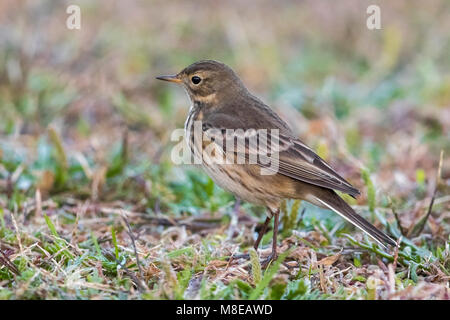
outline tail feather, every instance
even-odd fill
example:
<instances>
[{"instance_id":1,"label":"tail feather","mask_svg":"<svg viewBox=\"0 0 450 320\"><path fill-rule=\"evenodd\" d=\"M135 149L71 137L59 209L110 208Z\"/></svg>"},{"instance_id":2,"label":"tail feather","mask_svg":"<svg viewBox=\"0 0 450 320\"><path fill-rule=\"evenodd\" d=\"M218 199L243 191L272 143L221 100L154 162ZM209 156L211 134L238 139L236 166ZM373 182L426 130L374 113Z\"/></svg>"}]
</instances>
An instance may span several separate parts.
<instances>
[{"instance_id":1,"label":"tail feather","mask_svg":"<svg viewBox=\"0 0 450 320\"><path fill-rule=\"evenodd\" d=\"M328 191L319 197L315 195L315 200L322 204L325 207L332 210L363 231L379 243L386 248L386 244L393 246L396 246L396 242L394 240L378 229L358 214L341 198L333 191L327 190Z\"/></svg>"}]
</instances>

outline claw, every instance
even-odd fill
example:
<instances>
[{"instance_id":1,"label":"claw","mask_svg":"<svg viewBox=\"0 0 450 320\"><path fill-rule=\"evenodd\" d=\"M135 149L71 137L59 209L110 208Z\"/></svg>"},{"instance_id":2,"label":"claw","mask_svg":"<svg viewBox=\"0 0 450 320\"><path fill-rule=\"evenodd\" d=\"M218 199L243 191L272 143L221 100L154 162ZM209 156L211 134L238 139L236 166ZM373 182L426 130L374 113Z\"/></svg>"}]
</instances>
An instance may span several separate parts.
<instances>
[{"instance_id":1,"label":"claw","mask_svg":"<svg viewBox=\"0 0 450 320\"><path fill-rule=\"evenodd\" d=\"M277 260L278 256L276 253L271 253L268 257L261 261L261 267L265 269L266 268L270 265L270 263Z\"/></svg>"},{"instance_id":2,"label":"claw","mask_svg":"<svg viewBox=\"0 0 450 320\"><path fill-rule=\"evenodd\" d=\"M236 259L250 259L250 257L248 253L246 254L236 254L232 255L226 259L228 261Z\"/></svg>"}]
</instances>

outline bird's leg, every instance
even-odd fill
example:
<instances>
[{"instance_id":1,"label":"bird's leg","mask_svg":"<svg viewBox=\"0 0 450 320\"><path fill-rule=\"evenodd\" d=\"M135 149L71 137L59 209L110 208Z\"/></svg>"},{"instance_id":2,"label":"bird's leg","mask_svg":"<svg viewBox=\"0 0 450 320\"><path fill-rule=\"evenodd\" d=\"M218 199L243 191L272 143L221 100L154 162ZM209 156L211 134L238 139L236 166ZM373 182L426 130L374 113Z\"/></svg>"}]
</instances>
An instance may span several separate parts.
<instances>
[{"instance_id":1,"label":"bird's leg","mask_svg":"<svg viewBox=\"0 0 450 320\"><path fill-rule=\"evenodd\" d=\"M240 198L236 197L235 200L235 202L233 208L233 213L237 216L238 216L240 208L241 202Z\"/></svg>"},{"instance_id":2,"label":"bird's leg","mask_svg":"<svg viewBox=\"0 0 450 320\"><path fill-rule=\"evenodd\" d=\"M263 226L258 235L258 237L253 246L255 250L257 250L259 246L261 240L266 231L271 218L267 217L265 221ZM247 253L248 254L243 254L233 255L233 258L238 259L242 258L245 259L249 259L249 254Z\"/></svg>"},{"instance_id":3,"label":"bird's leg","mask_svg":"<svg viewBox=\"0 0 450 320\"><path fill-rule=\"evenodd\" d=\"M235 198L235 202L233 208L233 210L231 216L231 221L228 230L227 235L229 239L232 239L236 231L239 219L240 202L241 204L240 198L236 197Z\"/></svg>"},{"instance_id":4,"label":"bird's leg","mask_svg":"<svg viewBox=\"0 0 450 320\"><path fill-rule=\"evenodd\" d=\"M267 229L269 223L271 219L271 217L267 217L260 231L259 232L257 240L254 243L254 249L257 250L262 239ZM241 259L241 258L245 259L249 259L249 254L247 253L245 254L241 254L233 255L229 258L234 259Z\"/></svg>"},{"instance_id":5,"label":"bird's leg","mask_svg":"<svg viewBox=\"0 0 450 320\"><path fill-rule=\"evenodd\" d=\"M258 235L258 237L254 244L254 249L257 250L259 246L261 240L267 229L269 223L271 219L271 217L267 217L265 221L263 226Z\"/></svg>"},{"instance_id":6,"label":"bird's leg","mask_svg":"<svg viewBox=\"0 0 450 320\"><path fill-rule=\"evenodd\" d=\"M273 239L272 247L272 251L268 258L263 261L262 266L265 267L272 261L276 260L278 255L277 254L277 240L279 221L279 209L278 209L273 213L274 219Z\"/></svg>"},{"instance_id":7,"label":"bird's leg","mask_svg":"<svg viewBox=\"0 0 450 320\"><path fill-rule=\"evenodd\" d=\"M279 223L279 210L278 208L274 214L274 221L273 240L271 257L272 260L276 260L277 258L277 239Z\"/></svg>"}]
</instances>

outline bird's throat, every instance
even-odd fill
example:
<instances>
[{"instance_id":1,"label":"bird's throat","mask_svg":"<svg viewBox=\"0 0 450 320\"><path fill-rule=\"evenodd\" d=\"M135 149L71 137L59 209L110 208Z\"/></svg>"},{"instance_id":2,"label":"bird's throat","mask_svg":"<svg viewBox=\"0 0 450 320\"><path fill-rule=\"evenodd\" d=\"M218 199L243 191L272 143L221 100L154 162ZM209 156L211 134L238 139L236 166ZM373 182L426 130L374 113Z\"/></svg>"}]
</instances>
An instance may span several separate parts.
<instances>
[{"instance_id":1,"label":"bird's throat","mask_svg":"<svg viewBox=\"0 0 450 320\"><path fill-rule=\"evenodd\" d=\"M203 105L208 105L212 106L213 105L217 105L218 99L217 100L217 95L216 93L212 93L204 96L198 95L196 95L191 97L192 101L195 103L197 103Z\"/></svg>"}]
</instances>

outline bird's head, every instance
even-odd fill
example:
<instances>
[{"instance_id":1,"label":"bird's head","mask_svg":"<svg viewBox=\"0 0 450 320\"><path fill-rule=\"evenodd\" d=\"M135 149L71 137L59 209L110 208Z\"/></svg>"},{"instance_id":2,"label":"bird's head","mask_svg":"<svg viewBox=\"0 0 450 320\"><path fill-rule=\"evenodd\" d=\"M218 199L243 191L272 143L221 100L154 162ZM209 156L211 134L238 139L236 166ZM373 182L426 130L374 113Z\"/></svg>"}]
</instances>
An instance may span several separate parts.
<instances>
[{"instance_id":1,"label":"bird's head","mask_svg":"<svg viewBox=\"0 0 450 320\"><path fill-rule=\"evenodd\" d=\"M193 102L199 102L204 104L213 103L222 97L232 97L243 90L247 90L239 78L231 68L224 64L213 60L204 60L192 64L181 71L178 74L158 77L156 79L177 83L182 85L185 89Z\"/></svg>"}]
</instances>

